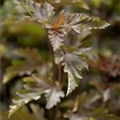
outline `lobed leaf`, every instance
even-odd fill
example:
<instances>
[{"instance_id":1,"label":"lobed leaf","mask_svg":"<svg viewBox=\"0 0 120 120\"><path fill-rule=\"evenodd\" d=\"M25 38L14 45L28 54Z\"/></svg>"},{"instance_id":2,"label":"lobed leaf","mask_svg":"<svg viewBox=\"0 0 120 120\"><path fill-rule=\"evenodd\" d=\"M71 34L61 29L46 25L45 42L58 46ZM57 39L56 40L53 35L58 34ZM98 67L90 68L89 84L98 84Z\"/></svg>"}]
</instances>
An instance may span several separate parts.
<instances>
[{"instance_id":1,"label":"lobed leaf","mask_svg":"<svg viewBox=\"0 0 120 120\"><path fill-rule=\"evenodd\" d=\"M36 22L44 23L48 22L54 14L54 10L53 6L50 6L52 5L46 2L42 3L44 4L41 3L41 4L32 0L21 0L19 1L22 6L23 6L26 11L27 13L28 11L28 15L29 13L32 19L38 21Z\"/></svg>"},{"instance_id":2,"label":"lobed leaf","mask_svg":"<svg viewBox=\"0 0 120 120\"><path fill-rule=\"evenodd\" d=\"M19 90L16 94L16 97L11 101L14 102L10 105L9 116L10 117L21 108L26 104L33 100L37 100L40 99L41 95L42 94L43 94L44 89L41 89L41 88L38 83L34 81L35 82L30 82L26 84L25 85L23 90Z\"/></svg>"},{"instance_id":3,"label":"lobed leaf","mask_svg":"<svg viewBox=\"0 0 120 120\"><path fill-rule=\"evenodd\" d=\"M110 24L104 21L97 17L90 16L85 14L80 14L76 13L78 14L71 14L70 17L69 15L67 19L68 19L67 23L66 23L69 28L80 34L81 34L81 32L85 29L87 29L89 31L93 29L103 29L109 26Z\"/></svg>"},{"instance_id":4,"label":"lobed leaf","mask_svg":"<svg viewBox=\"0 0 120 120\"><path fill-rule=\"evenodd\" d=\"M67 33L65 29L61 27L59 28L57 29L59 30L55 30L53 26L48 26L47 24L46 28L48 29L48 36L51 43L54 51L58 50L60 47L64 45L64 38Z\"/></svg>"},{"instance_id":5,"label":"lobed leaf","mask_svg":"<svg viewBox=\"0 0 120 120\"><path fill-rule=\"evenodd\" d=\"M55 56L55 60L56 64L60 64L58 63L62 62L62 64L64 67L64 73L65 71L68 75L68 84L67 95L71 93L78 85L79 84L79 80L77 79L82 79L81 72L84 68L88 69L88 66L85 59L85 56L82 55L89 49L78 49L80 50L72 48L70 49L66 50L68 49L61 51L63 50L59 51L56 51Z\"/></svg>"},{"instance_id":6,"label":"lobed leaf","mask_svg":"<svg viewBox=\"0 0 120 120\"><path fill-rule=\"evenodd\" d=\"M32 75L34 76L24 78L25 86L24 84L24 89L20 90L16 93L16 97L11 101L14 102L10 105L9 116L10 117L26 104L33 100L37 100L40 99L42 94L45 94L46 99L47 103L46 104L46 108L49 109L51 108L59 102L60 102L60 98L63 97L64 97L64 95L63 91L59 90L55 85L53 89L53 87L51 83L47 80L43 78L41 78L45 75L42 76L42 74L40 75Z\"/></svg>"},{"instance_id":7,"label":"lobed leaf","mask_svg":"<svg viewBox=\"0 0 120 120\"><path fill-rule=\"evenodd\" d=\"M64 95L63 91L60 90L56 88L51 88L53 89L48 90L45 95L47 103L46 106L47 109L49 109L56 105L59 101L60 103L60 98L63 98L64 96Z\"/></svg>"},{"instance_id":8,"label":"lobed leaf","mask_svg":"<svg viewBox=\"0 0 120 120\"><path fill-rule=\"evenodd\" d=\"M82 79L81 72L83 68L86 68L87 70L88 67L84 57L82 55L81 57L81 52L79 51L75 51L71 53L66 53L64 56L65 65L64 68L64 72L67 72L68 74L68 86L67 95L71 93L78 85L79 81L78 83L77 79Z\"/></svg>"}]
</instances>

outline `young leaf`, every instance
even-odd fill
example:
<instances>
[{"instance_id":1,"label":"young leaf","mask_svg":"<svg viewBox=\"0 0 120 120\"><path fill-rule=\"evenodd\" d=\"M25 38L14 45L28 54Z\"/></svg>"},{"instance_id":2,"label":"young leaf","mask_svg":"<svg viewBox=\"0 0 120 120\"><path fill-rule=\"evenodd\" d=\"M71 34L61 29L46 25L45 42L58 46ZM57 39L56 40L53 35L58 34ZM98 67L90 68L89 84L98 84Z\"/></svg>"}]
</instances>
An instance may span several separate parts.
<instances>
[{"instance_id":1,"label":"young leaf","mask_svg":"<svg viewBox=\"0 0 120 120\"><path fill-rule=\"evenodd\" d=\"M63 44L64 42L64 38L66 34L66 30L65 29L61 27L56 30L55 31L54 26L48 26L47 24L46 28L48 29L48 36L51 43L54 51L58 50L58 49L65 44Z\"/></svg>"}]
</instances>

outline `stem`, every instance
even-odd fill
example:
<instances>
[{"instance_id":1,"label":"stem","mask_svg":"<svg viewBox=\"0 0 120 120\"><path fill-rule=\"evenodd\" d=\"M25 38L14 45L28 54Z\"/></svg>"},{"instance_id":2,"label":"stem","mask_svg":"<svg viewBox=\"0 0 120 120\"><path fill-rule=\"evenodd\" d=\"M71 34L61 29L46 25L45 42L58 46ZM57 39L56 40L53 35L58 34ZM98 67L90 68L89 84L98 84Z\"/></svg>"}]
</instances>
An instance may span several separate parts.
<instances>
[{"instance_id":1,"label":"stem","mask_svg":"<svg viewBox=\"0 0 120 120\"><path fill-rule=\"evenodd\" d=\"M62 71L61 67L61 63L59 63L58 66L58 80L60 84L61 82L61 74L62 73L61 69Z\"/></svg>"},{"instance_id":2,"label":"stem","mask_svg":"<svg viewBox=\"0 0 120 120\"><path fill-rule=\"evenodd\" d=\"M62 70L61 63L59 63L58 66L58 81L61 86L62 77L61 73L62 75Z\"/></svg>"}]
</instances>

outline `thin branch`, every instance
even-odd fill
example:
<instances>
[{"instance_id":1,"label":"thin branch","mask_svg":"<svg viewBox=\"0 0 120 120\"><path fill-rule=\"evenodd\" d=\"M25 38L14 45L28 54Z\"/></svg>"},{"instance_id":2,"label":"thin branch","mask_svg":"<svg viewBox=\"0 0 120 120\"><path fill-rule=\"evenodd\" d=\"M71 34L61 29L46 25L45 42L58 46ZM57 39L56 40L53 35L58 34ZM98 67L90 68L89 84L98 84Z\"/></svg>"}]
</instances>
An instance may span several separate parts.
<instances>
[{"instance_id":1,"label":"thin branch","mask_svg":"<svg viewBox=\"0 0 120 120\"><path fill-rule=\"evenodd\" d=\"M62 67L60 62L58 65L58 85L61 89L62 85Z\"/></svg>"}]
</instances>

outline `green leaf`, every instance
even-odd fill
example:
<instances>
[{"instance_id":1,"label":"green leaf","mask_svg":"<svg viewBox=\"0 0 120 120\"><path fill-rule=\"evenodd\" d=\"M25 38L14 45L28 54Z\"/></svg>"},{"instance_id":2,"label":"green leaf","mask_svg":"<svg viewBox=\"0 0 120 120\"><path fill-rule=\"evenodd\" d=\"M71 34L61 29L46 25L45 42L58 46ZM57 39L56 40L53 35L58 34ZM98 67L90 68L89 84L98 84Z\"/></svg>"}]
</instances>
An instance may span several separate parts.
<instances>
[{"instance_id":1,"label":"green leaf","mask_svg":"<svg viewBox=\"0 0 120 120\"><path fill-rule=\"evenodd\" d=\"M87 4L82 0L61 0L57 1L54 1L53 4L57 10L58 9L61 7L67 7L65 6L76 7L83 8L89 10L89 8Z\"/></svg>"},{"instance_id":2,"label":"green leaf","mask_svg":"<svg viewBox=\"0 0 120 120\"><path fill-rule=\"evenodd\" d=\"M85 8L83 9L89 10L89 8L87 4L88 3L86 3L82 0L74 0L72 1L73 7Z\"/></svg>"},{"instance_id":3,"label":"green leaf","mask_svg":"<svg viewBox=\"0 0 120 120\"><path fill-rule=\"evenodd\" d=\"M36 120L37 119L35 115L29 111L29 109L25 106L23 106L22 109L18 110L20 111L15 114L15 115L10 118L8 118L8 112L6 111L0 111L0 116L1 120L19 120L17 119L22 120L26 120L27 119L32 120Z\"/></svg>"}]
</instances>

